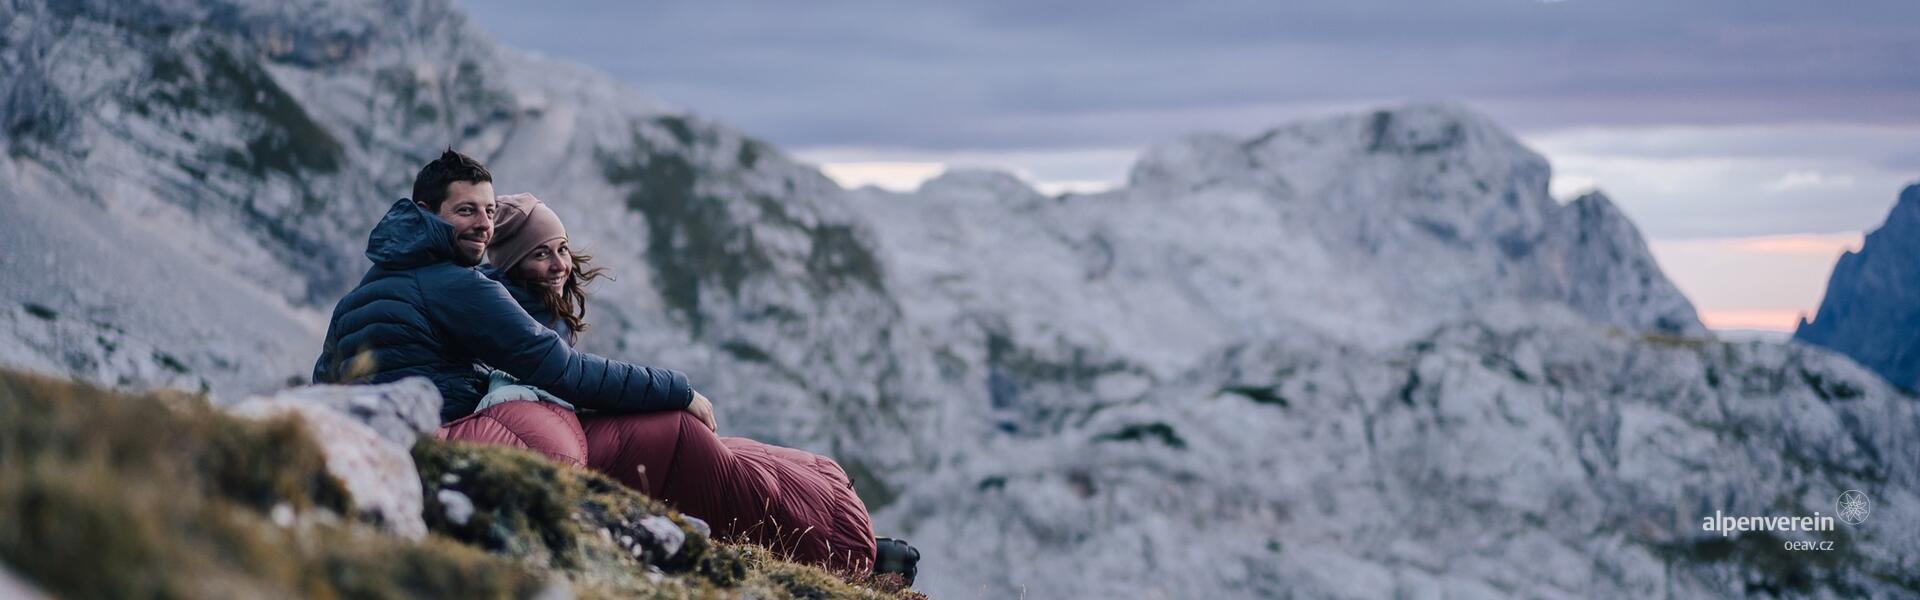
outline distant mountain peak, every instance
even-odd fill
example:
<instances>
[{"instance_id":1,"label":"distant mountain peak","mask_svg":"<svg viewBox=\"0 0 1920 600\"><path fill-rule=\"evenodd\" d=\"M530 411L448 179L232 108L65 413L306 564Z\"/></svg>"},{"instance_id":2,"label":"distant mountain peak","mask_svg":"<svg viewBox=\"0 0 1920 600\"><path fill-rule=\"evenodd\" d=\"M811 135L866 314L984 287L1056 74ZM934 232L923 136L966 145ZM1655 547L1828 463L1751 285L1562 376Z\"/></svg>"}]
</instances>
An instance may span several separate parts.
<instances>
[{"instance_id":1,"label":"distant mountain peak","mask_svg":"<svg viewBox=\"0 0 1920 600\"><path fill-rule=\"evenodd\" d=\"M1920 325L1920 183L1906 185L1881 226L1868 234L1859 250L1847 252L1838 259L1830 277L1826 292L1812 321L1802 317L1793 338L1843 353L1908 391L1920 389L1920 339L1912 334Z\"/></svg>"},{"instance_id":2,"label":"distant mountain peak","mask_svg":"<svg viewBox=\"0 0 1920 600\"><path fill-rule=\"evenodd\" d=\"M1284 217L1282 238L1317 239L1326 253L1352 264L1338 271L1347 280L1373 279L1390 303L1420 301L1427 311L1469 310L1500 297L1563 302L1598 322L1627 329L1706 335L1692 306L1660 270L1637 229L1609 198L1596 190L1562 206L1549 194L1549 162L1485 117L1454 103L1416 103L1382 109L1318 118L1282 125L1245 140L1221 134L1190 135L1149 149L1135 165L1127 193L1146 201L1190 203L1254 196Z\"/></svg>"},{"instance_id":3,"label":"distant mountain peak","mask_svg":"<svg viewBox=\"0 0 1920 600\"><path fill-rule=\"evenodd\" d=\"M1515 171L1538 173L1532 178L1544 187L1549 168L1545 159L1514 138L1490 119L1457 103L1427 102L1308 119L1286 124L1245 139L1218 133L1195 134L1150 147L1135 164L1128 177L1131 186L1170 190L1197 189L1225 183L1269 185L1273 175L1286 175L1297 180L1314 179L1309 171L1341 170L1364 164L1388 165L1392 168L1456 174L1463 168L1482 173L1481 184Z\"/></svg>"},{"instance_id":4,"label":"distant mountain peak","mask_svg":"<svg viewBox=\"0 0 1920 600\"><path fill-rule=\"evenodd\" d=\"M1908 185L1901 191L1895 206L1882 228L1883 229L1890 225L1897 225L1902 228L1911 227L1920 227L1920 181Z\"/></svg>"},{"instance_id":5,"label":"distant mountain peak","mask_svg":"<svg viewBox=\"0 0 1920 600\"><path fill-rule=\"evenodd\" d=\"M1042 195L1024 181L1009 172L994 169L965 167L949 169L922 184L916 192L967 201L1026 203L1042 199Z\"/></svg>"}]
</instances>

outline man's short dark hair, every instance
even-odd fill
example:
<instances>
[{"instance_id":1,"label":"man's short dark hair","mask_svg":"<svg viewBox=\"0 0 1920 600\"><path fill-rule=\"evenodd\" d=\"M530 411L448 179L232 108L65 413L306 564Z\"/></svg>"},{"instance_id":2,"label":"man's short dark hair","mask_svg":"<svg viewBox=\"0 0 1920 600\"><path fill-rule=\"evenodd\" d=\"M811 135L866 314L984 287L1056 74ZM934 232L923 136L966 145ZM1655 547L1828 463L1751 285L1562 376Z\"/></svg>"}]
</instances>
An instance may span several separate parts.
<instances>
[{"instance_id":1,"label":"man's short dark hair","mask_svg":"<svg viewBox=\"0 0 1920 600\"><path fill-rule=\"evenodd\" d=\"M417 175L413 185L413 200L426 205L430 211L437 212L448 195L448 188L451 183L464 181L474 184L493 181L490 172L478 160L449 148L441 156L425 165Z\"/></svg>"}]
</instances>

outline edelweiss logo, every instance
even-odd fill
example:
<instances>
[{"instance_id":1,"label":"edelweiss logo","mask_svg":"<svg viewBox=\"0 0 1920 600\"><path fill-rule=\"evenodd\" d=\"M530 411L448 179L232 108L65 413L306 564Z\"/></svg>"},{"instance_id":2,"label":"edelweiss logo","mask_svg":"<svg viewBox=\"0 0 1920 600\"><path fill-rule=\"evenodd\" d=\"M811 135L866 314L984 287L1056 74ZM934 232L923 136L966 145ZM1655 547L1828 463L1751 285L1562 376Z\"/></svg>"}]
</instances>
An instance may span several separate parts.
<instances>
[{"instance_id":1,"label":"edelweiss logo","mask_svg":"<svg viewBox=\"0 0 1920 600\"><path fill-rule=\"evenodd\" d=\"M1867 495L1857 490L1847 490L1840 495L1837 501L1839 520L1850 525L1859 525L1867 519L1871 510L1871 502Z\"/></svg>"}]
</instances>

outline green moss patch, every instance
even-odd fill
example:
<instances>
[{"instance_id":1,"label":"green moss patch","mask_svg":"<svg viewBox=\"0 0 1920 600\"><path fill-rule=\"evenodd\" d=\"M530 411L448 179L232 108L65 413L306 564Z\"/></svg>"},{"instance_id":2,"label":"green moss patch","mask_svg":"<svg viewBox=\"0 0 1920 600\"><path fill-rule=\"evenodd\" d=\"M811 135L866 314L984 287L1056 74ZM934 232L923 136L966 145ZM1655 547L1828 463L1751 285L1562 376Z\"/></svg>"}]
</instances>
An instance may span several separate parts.
<instances>
[{"instance_id":1,"label":"green moss patch","mask_svg":"<svg viewBox=\"0 0 1920 600\"><path fill-rule=\"evenodd\" d=\"M1269 386L1231 386L1221 389L1223 393L1238 395L1259 404L1265 404L1285 408L1290 407L1290 401L1280 393L1278 384Z\"/></svg>"},{"instance_id":2,"label":"green moss patch","mask_svg":"<svg viewBox=\"0 0 1920 600\"><path fill-rule=\"evenodd\" d=\"M324 457L297 422L285 419L252 422L230 417L209 406L203 398L174 393L127 395L43 377L0 371L0 561L54 596L74 598L311 597L527 597L545 587L538 573L478 550L443 540L414 544L346 520L348 492L324 470ZM278 525L270 514L283 514Z\"/></svg>"},{"instance_id":3,"label":"green moss patch","mask_svg":"<svg viewBox=\"0 0 1920 600\"><path fill-rule=\"evenodd\" d=\"M657 284L673 313L687 321L697 335L703 329L704 319L700 312L703 291L710 290L736 295L748 276L771 270L771 261L754 240L750 229L733 223L722 200L699 193L696 187L698 171L683 155L672 151L652 152L643 137L635 136L638 157L601 156L602 168L611 184L628 187L627 206L645 216L649 232L647 254Z\"/></svg>"},{"instance_id":4,"label":"green moss patch","mask_svg":"<svg viewBox=\"0 0 1920 600\"><path fill-rule=\"evenodd\" d=\"M51 308L35 303L24 303L23 306L27 313L37 318L48 321L56 321L59 315L58 312Z\"/></svg>"},{"instance_id":5,"label":"green moss patch","mask_svg":"<svg viewBox=\"0 0 1920 600\"><path fill-rule=\"evenodd\" d=\"M305 111L301 103L277 83L258 62L239 55L239 51L208 42L196 45L192 51L204 69L197 78L187 77L185 63L176 58L156 60L154 65L155 79L164 85L153 95L155 99L183 109L206 113L233 111L248 114L260 126L242 148L229 148L218 158L257 177L271 171L294 175L309 171L324 173L337 172L345 162L343 145Z\"/></svg>"},{"instance_id":6,"label":"green moss patch","mask_svg":"<svg viewBox=\"0 0 1920 600\"><path fill-rule=\"evenodd\" d=\"M1093 440L1099 442L1156 440L1174 449L1185 449L1188 445L1177 433L1172 426L1161 422L1130 424L1117 431L1097 436Z\"/></svg>"},{"instance_id":7,"label":"green moss patch","mask_svg":"<svg viewBox=\"0 0 1920 600\"><path fill-rule=\"evenodd\" d=\"M634 123L630 146L597 151L596 160L609 182L625 190L627 208L645 216L649 238L646 254L657 288L662 291L671 313L689 323L697 336L706 324L699 307L712 305L712 296L735 297L748 278L775 271L776 257L756 236L756 226L766 225L803 232L810 241L804 265L812 293L824 296L861 286L878 292L883 286L879 260L851 226L796 219L778 199L748 192L744 198L759 214L748 217L730 203L728 186L739 184L739 172L730 167L708 168L692 159L706 151L718 152L721 141L707 129L696 129L699 124L674 115ZM761 143L746 139L734 156L740 169L750 169L771 152Z\"/></svg>"},{"instance_id":8,"label":"green moss patch","mask_svg":"<svg viewBox=\"0 0 1920 600\"><path fill-rule=\"evenodd\" d=\"M565 574L582 595L616 597L700 597L718 595L775 598L883 598L915 595L894 581L834 573L788 561L769 550L749 543L719 543L696 531L690 521L667 506L597 473L553 464L538 455L516 449L423 439L412 449L427 493L426 520L431 531L538 568L550 568ZM680 546L670 554L653 542L644 521L665 517L680 530ZM443 491L456 492L473 506L471 513L451 508L440 499Z\"/></svg>"},{"instance_id":9,"label":"green moss patch","mask_svg":"<svg viewBox=\"0 0 1920 600\"><path fill-rule=\"evenodd\" d=\"M740 585L741 590L747 597L759 597L807 599L851 598L894 598L925 599L923 595L906 588L897 576L888 575L845 578L814 568L788 562L767 549L755 546L741 546L740 562L746 573Z\"/></svg>"}]
</instances>

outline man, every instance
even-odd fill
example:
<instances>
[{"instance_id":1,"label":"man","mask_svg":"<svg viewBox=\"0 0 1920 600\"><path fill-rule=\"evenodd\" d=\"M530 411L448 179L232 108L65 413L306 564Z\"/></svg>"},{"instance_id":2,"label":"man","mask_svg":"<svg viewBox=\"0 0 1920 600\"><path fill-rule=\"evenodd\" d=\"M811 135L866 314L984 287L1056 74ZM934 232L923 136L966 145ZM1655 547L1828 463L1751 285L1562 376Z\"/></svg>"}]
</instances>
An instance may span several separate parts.
<instances>
[{"instance_id":1,"label":"man","mask_svg":"<svg viewBox=\"0 0 1920 600\"><path fill-rule=\"evenodd\" d=\"M712 404L692 390L684 373L639 366L573 350L558 335L529 318L503 287L473 268L481 263L492 234L495 196L490 173L477 160L449 149L421 170L414 183L412 200L398 200L374 228L365 254L374 264L357 287L341 299L334 311L313 376L314 383L383 383L411 376L428 377L443 394L442 422L450 422L472 413L487 389L488 376L473 366L480 361L582 408L618 414L686 409L712 427Z\"/></svg>"}]
</instances>

